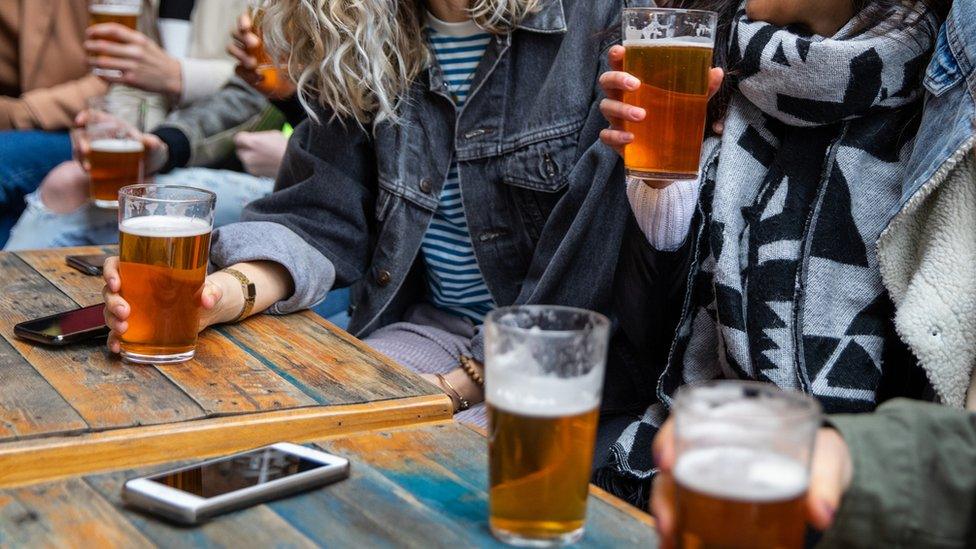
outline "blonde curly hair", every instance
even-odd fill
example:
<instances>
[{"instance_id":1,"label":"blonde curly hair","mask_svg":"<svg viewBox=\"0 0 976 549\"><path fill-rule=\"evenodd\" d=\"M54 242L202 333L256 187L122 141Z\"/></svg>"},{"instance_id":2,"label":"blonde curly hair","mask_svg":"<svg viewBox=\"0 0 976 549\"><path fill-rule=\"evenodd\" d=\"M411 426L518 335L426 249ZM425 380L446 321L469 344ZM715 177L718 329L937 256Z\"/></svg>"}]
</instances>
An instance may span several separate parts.
<instances>
[{"instance_id":1,"label":"blonde curly hair","mask_svg":"<svg viewBox=\"0 0 976 549\"><path fill-rule=\"evenodd\" d=\"M422 33L424 6L421 0L266 0L264 4L263 37L272 56L286 61L288 72L297 83L300 101L311 115L313 102L319 104L339 120L354 120L361 126L385 121L398 122L398 106L414 80L432 61ZM543 0L471 0L468 12L475 23L490 34L505 34L536 9Z\"/></svg>"}]
</instances>

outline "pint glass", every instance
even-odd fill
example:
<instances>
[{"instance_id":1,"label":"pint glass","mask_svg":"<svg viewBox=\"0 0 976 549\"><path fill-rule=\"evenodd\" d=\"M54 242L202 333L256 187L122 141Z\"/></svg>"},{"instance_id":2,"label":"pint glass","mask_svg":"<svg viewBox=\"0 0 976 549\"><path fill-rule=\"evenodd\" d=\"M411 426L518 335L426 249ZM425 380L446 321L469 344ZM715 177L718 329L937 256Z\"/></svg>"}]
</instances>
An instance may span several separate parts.
<instances>
[{"instance_id":1,"label":"pint glass","mask_svg":"<svg viewBox=\"0 0 976 549\"><path fill-rule=\"evenodd\" d=\"M255 86L260 92L270 97L281 97L290 95L291 91L286 75L280 66L272 58L265 48L263 29L264 11L259 0L253 0L248 14L251 16L253 32L261 39L261 44L255 48L248 48L248 54L256 58L258 63L256 71L263 79Z\"/></svg>"},{"instance_id":2,"label":"pint glass","mask_svg":"<svg viewBox=\"0 0 976 549\"><path fill-rule=\"evenodd\" d=\"M682 388L676 396L674 409L677 458L674 470L676 486L676 527L678 548L803 548L806 525L805 498L809 482L809 468L815 435L821 419L819 404L807 395L783 391L772 385L752 382L723 381Z\"/></svg>"},{"instance_id":3,"label":"pint glass","mask_svg":"<svg viewBox=\"0 0 976 549\"><path fill-rule=\"evenodd\" d=\"M87 158L90 182L90 195L95 205L102 208L118 208L118 191L124 186L142 183L144 162L144 148L141 138L144 104L141 102L134 106L123 105L112 97L99 97L89 100L89 120L84 131L90 147Z\"/></svg>"},{"instance_id":4,"label":"pint glass","mask_svg":"<svg viewBox=\"0 0 976 549\"><path fill-rule=\"evenodd\" d=\"M119 239L121 294L131 308L127 331L121 336L121 354L127 361L137 363L177 363L193 359L197 339L201 293L206 275L216 195L208 191L179 186L135 185L120 190Z\"/></svg>"},{"instance_id":5,"label":"pint glass","mask_svg":"<svg viewBox=\"0 0 976 549\"><path fill-rule=\"evenodd\" d=\"M497 539L514 545L552 546L572 543L582 538L608 342L609 321L601 315L583 310L544 306L503 308L492 312L486 320L486 398L489 415L490 527Z\"/></svg>"},{"instance_id":6,"label":"pint glass","mask_svg":"<svg viewBox=\"0 0 976 549\"><path fill-rule=\"evenodd\" d=\"M623 11L623 42L625 50L624 70L641 80L639 90L624 92L623 102L646 109L646 118L640 122L626 121L626 130L634 135L634 141L624 148L625 168L629 176L645 180L668 181L698 178L699 162L706 120L710 71L718 16L714 12L656 8L628 8Z\"/></svg>"},{"instance_id":7,"label":"pint glass","mask_svg":"<svg viewBox=\"0 0 976 549\"><path fill-rule=\"evenodd\" d=\"M106 23L116 23L137 31L142 6L142 0L89 0L89 12L90 26ZM104 76L120 76L121 72L113 70L93 69L94 74Z\"/></svg>"}]
</instances>

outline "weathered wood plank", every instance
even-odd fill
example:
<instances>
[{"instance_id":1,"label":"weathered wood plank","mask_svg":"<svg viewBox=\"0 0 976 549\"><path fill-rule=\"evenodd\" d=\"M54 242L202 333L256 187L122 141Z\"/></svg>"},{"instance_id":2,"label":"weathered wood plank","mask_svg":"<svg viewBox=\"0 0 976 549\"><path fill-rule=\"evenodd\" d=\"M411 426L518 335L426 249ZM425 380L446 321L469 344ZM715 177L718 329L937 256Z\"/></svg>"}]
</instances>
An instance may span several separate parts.
<instances>
[{"instance_id":1,"label":"weathered wood plank","mask_svg":"<svg viewBox=\"0 0 976 549\"><path fill-rule=\"evenodd\" d=\"M288 547L293 548L316 547L314 543L265 506L258 506L215 518L198 527L188 528L173 525L123 507L121 492L124 482L129 479L157 472L162 468L155 468L119 472L87 477L86 482L117 509L126 519L146 537L161 547L176 548Z\"/></svg>"},{"instance_id":2,"label":"weathered wood plank","mask_svg":"<svg viewBox=\"0 0 976 549\"><path fill-rule=\"evenodd\" d=\"M241 415L115 430L70 437L50 437L0 444L0 487L21 485L99 471L115 470L182 459L194 459L223 455L281 441L307 441L373 430L387 429L450 419L452 414L451 403L445 395L416 397L344 406L316 407Z\"/></svg>"},{"instance_id":3,"label":"weathered wood plank","mask_svg":"<svg viewBox=\"0 0 976 549\"><path fill-rule=\"evenodd\" d=\"M24 342L13 336L13 325L20 321L76 308L77 304L66 296L14 254L0 254L0 334L47 380L93 429L102 429L182 421L205 415L201 407L153 367L139 367L125 366L114 357L109 356L102 343L93 342L62 348L45 347Z\"/></svg>"},{"instance_id":4,"label":"weathered wood plank","mask_svg":"<svg viewBox=\"0 0 976 549\"><path fill-rule=\"evenodd\" d=\"M89 427L82 418L38 372L4 340L0 338L0 440L36 436L53 433L66 434L85 430Z\"/></svg>"},{"instance_id":5,"label":"weathered wood plank","mask_svg":"<svg viewBox=\"0 0 976 549\"><path fill-rule=\"evenodd\" d=\"M125 547L151 547L152 543L145 537L110 504L79 477L52 484L45 484L0 492L0 547L96 547L100 548Z\"/></svg>"},{"instance_id":6,"label":"weathered wood plank","mask_svg":"<svg viewBox=\"0 0 976 549\"><path fill-rule=\"evenodd\" d=\"M257 316L242 324L218 327L217 331L227 336L236 344L264 362L267 366L314 398L321 404L345 404L439 393L436 388L332 325L314 313L308 312L284 317Z\"/></svg>"},{"instance_id":7,"label":"weathered wood plank","mask_svg":"<svg viewBox=\"0 0 976 549\"><path fill-rule=\"evenodd\" d=\"M101 290L103 286L102 277L86 275L66 265L65 258L69 255L92 255L109 253L113 254L117 253L117 246L91 246L85 247L72 248L68 250L56 248L18 252L14 253L79 305L83 307L102 302Z\"/></svg>"},{"instance_id":8,"label":"weathered wood plank","mask_svg":"<svg viewBox=\"0 0 976 549\"><path fill-rule=\"evenodd\" d=\"M210 416L298 407L316 404L314 400L270 370L266 366L219 334L209 330L203 334L198 345L198 359L185 364L175 365L157 365L158 369L192 398ZM19 252L18 256L79 304L84 306L101 303L102 278L85 275L67 266L64 258L68 255L115 253L116 247L108 246Z\"/></svg>"}]
</instances>

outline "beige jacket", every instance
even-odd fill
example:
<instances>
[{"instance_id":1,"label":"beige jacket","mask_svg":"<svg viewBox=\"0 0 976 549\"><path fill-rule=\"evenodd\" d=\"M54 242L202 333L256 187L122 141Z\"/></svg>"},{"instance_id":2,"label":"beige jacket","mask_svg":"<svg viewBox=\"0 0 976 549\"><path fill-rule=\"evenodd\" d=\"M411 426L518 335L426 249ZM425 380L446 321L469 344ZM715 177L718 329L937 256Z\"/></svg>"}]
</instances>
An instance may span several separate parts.
<instances>
[{"instance_id":1,"label":"beige jacket","mask_svg":"<svg viewBox=\"0 0 976 549\"><path fill-rule=\"evenodd\" d=\"M71 127L75 115L86 107L87 98L106 93L107 86L104 82L90 73L82 44L85 30L88 24L87 0L2 0L20 3L21 17L17 54L19 58L19 82L4 84L21 90L20 97L0 97L0 129L30 129L61 130Z\"/></svg>"},{"instance_id":2,"label":"beige jacket","mask_svg":"<svg viewBox=\"0 0 976 549\"><path fill-rule=\"evenodd\" d=\"M900 336L912 349L944 404L976 410L976 265L976 136L947 162L894 219L879 241L879 258L882 275L896 306L895 326Z\"/></svg>"}]
</instances>

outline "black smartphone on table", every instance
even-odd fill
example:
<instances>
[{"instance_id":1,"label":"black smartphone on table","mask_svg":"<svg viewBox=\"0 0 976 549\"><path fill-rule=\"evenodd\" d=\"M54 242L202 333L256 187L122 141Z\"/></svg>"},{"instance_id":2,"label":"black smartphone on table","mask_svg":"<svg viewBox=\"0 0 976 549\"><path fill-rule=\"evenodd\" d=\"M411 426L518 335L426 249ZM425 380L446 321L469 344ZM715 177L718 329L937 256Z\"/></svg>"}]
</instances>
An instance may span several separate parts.
<instances>
[{"instance_id":1,"label":"black smartphone on table","mask_svg":"<svg viewBox=\"0 0 976 549\"><path fill-rule=\"evenodd\" d=\"M104 319L104 303L23 322L15 325L14 332L17 337L49 345L62 346L90 339L107 336L109 332Z\"/></svg>"},{"instance_id":2,"label":"black smartphone on table","mask_svg":"<svg viewBox=\"0 0 976 549\"><path fill-rule=\"evenodd\" d=\"M73 255L65 257L67 265L87 275L94 276L101 276L103 271L103 266L106 259L111 256L105 254L98 254L94 255Z\"/></svg>"}]
</instances>

